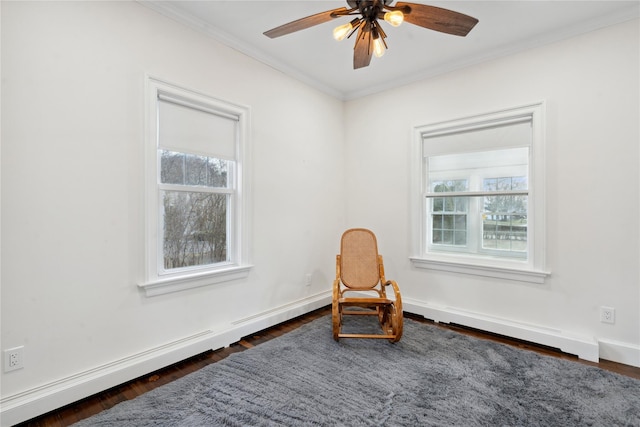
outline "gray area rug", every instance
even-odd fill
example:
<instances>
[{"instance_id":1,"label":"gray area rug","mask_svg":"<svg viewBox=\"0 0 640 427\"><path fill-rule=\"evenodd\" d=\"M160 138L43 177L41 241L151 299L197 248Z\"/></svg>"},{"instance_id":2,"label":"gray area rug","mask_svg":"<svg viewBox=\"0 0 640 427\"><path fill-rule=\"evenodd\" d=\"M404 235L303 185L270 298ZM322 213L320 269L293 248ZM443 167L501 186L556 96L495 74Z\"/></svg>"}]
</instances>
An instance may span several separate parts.
<instances>
[{"instance_id":1,"label":"gray area rug","mask_svg":"<svg viewBox=\"0 0 640 427\"><path fill-rule=\"evenodd\" d=\"M332 340L331 319L328 315L282 336L225 359L80 422L77 426L411 426L640 426L640 381L599 369L464 335L407 319L402 340L395 344L382 340ZM372 317L351 316L351 322L362 323L376 321Z\"/></svg>"}]
</instances>

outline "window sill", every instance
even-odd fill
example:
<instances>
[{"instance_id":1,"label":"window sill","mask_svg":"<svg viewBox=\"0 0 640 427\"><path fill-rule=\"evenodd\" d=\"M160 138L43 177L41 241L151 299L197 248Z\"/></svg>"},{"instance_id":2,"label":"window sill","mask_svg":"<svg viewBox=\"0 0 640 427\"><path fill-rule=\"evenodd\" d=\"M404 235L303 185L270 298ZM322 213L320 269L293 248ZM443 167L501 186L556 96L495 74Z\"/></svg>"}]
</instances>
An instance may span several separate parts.
<instances>
[{"instance_id":1,"label":"window sill","mask_svg":"<svg viewBox=\"0 0 640 427\"><path fill-rule=\"evenodd\" d=\"M206 286L240 279L247 278L252 267L251 265L241 265L204 273L183 275L176 277L166 278L162 278L137 285L144 291L146 296L148 297L166 294L194 288Z\"/></svg>"},{"instance_id":2,"label":"window sill","mask_svg":"<svg viewBox=\"0 0 640 427\"><path fill-rule=\"evenodd\" d=\"M543 271L524 268L510 267L476 263L438 259L411 257L410 259L414 267L428 269L481 276L520 281L532 283L543 284L550 273Z\"/></svg>"}]
</instances>

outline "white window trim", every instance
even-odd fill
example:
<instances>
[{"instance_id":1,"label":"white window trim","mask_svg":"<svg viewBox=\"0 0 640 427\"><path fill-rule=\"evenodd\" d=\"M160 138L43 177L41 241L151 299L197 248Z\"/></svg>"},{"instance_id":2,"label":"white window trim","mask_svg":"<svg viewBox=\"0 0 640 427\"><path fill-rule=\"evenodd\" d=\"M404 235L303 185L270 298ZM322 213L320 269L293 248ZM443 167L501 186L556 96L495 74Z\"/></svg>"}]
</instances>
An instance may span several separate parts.
<instances>
[{"instance_id":1,"label":"white window trim","mask_svg":"<svg viewBox=\"0 0 640 427\"><path fill-rule=\"evenodd\" d=\"M250 202L250 146L250 108L219 100L146 75L145 136L145 268L144 281L137 286L149 297L204 286L246 278L251 270L249 246L251 233ZM238 120L238 131L236 147L236 197L231 219L233 242L230 246L231 252L230 263L222 263L211 268L198 268L191 271L177 271L171 275L162 272L161 260L158 254L158 240L161 236L159 203L157 139L158 124L157 119L157 102L160 97L168 97L175 100L182 100L186 103L222 115L228 116Z\"/></svg>"},{"instance_id":2,"label":"white window trim","mask_svg":"<svg viewBox=\"0 0 640 427\"><path fill-rule=\"evenodd\" d=\"M412 255L410 259L413 267L536 283L543 283L550 272L545 270L546 241L545 192L545 103L541 101L533 104L457 119L414 127L411 173L411 213L412 235ZM531 200L528 222L530 228L528 260L522 260L475 256L467 254L428 252L425 239L427 222L424 195L426 191L423 176L423 141L425 136L455 131L481 129L494 124L522 119L530 116L532 123L532 141L530 149L529 175L530 185L529 193Z\"/></svg>"}]
</instances>

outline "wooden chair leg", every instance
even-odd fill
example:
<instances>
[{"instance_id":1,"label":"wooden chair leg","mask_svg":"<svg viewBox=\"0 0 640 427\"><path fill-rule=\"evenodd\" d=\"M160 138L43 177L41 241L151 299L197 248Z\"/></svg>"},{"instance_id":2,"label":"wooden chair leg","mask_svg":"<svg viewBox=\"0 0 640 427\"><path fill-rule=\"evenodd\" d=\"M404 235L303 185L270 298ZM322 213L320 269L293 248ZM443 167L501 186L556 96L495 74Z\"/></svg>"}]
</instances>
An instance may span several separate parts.
<instances>
[{"instance_id":1,"label":"wooden chair leg","mask_svg":"<svg viewBox=\"0 0 640 427\"><path fill-rule=\"evenodd\" d=\"M396 343L401 339L403 330L403 320L402 313L399 313L397 308L394 303L390 308L390 315L391 319L390 320L391 328L393 332L391 333L396 337L389 341Z\"/></svg>"},{"instance_id":2,"label":"wooden chair leg","mask_svg":"<svg viewBox=\"0 0 640 427\"><path fill-rule=\"evenodd\" d=\"M380 325L385 334L391 334L392 332L390 325L390 323L389 306L383 306L378 308L378 314Z\"/></svg>"},{"instance_id":3,"label":"wooden chair leg","mask_svg":"<svg viewBox=\"0 0 640 427\"><path fill-rule=\"evenodd\" d=\"M335 341L339 341L339 335L341 330L342 322L341 315L341 311L338 303L335 300L332 306L332 319L333 337Z\"/></svg>"}]
</instances>

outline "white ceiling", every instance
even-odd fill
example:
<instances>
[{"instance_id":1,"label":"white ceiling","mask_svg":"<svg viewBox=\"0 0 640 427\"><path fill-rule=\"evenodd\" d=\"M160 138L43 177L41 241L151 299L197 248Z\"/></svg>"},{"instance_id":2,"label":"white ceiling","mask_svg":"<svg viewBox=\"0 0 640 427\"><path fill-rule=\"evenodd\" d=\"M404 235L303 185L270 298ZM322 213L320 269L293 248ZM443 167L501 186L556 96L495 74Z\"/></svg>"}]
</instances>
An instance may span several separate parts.
<instances>
[{"instance_id":1,"label":"white ceiling","mask_svg":"<svg viewBox=\"0 0 640 427\"><path fill-rule=\"evenodd\" d=\"M505 55L531 48L639 17L640 13L640 1L576 1L480 1L433 1L417 0L413 2L446 8L475 17L480 21L466 37L443 34L407 23L395 28L386 25L388 50L382 58L373 58L369 67L353 70L353 38L337 43L332 37L333 27L350 21L348 17L337 18L333 21L274 39L264 36L263 32L288 22L331 9L347 6L345 0L303 1L238 0L230 1L192 1L188 0L170 1L140 0L142 4L205 33L223 43L325 92L342 99L352 99Z\"/></svg>"}]
</instances>

